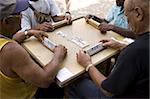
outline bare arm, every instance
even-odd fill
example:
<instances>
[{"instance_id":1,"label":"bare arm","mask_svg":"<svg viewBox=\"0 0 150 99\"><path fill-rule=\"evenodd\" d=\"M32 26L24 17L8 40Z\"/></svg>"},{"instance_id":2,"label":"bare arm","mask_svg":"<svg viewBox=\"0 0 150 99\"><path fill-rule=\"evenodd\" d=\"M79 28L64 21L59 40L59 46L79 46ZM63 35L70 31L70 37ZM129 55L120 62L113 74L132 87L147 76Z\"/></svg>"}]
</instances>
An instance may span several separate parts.
<instances>
[{"instance_id":1,"label":"bare arm","mask_svg":"<svg viewBox=\"0 0 150 99\"><path fill-rule=\"evenodd\" d=\"M55 23L56 22L61 21L65 19L67 20L67 24L71 24L72 22L72 18L70 12L66 12L66 14L64 15L56 16L52 17Z\"/></svg>"},{"instance_id":2,"label":"bare arm","mask_svg":"<svg viewBox=\"0 0 150 99\"><path fill-rule=\"evenodd\" d=\"M1 56L3 60L2 59L2 64L10 68L11 71L15 73L22 79L27 82L37 86L40 87L48 87L49 85L53 80L55 76L59 69L59 67L63 60L66 54L66 49L62 46L60 46L56 49L55 54L53 58L46 66L42 68L34 62L26 51L18 44L13 42L14 43L9 43L3 48L2 53L6 53Z\"/></svg>"},{"instance_id":3,"label":"bare arm","mask_svg":"<svg viewBox=\"0 0 150 99\"><path fill-rule=\"evenodd\" d=\"M105 23L101 23L99 26L99 31L100 29L101 33L106 33L108 31L113 31L123 36L131 38L135 38L136 37L134 33L131 33L133 32L128 29L126 29L119 27L117 27L117 26Z\"/></svg>"},{"instance_id":4,"label":"bare arm","mask_svg":"<svg viewBox=\"0 0 150 99\"><path fill-rule=\"evenodd\" d=\"M22 43L26 38L28 36L29 37L34 36L40 41L44 40L43 39L43 37L48 37L48 36L45 32L36 30L29 30L28 29L27 34L26 36L25 33L26 32L19 32L13 35L13 40L17 41L18 43Z\"/></svg>"},{"instance_id":5,"label":"bare arm","mask_svg":"<svg viewBox=\"0 0 150 99\"><path fill-rule=\"evenodd\" d=\"M62 16L53 16L52 18L54 22L56 22L61 21L65 19L65 15L60 15Z\"/></svg>"},{"instance_id":6,"label":"bare arm","mask_svg":"<svg viewBox=\"0 0 150 99\"><path fill-rule=\"evenodd\" d=\"M125 37L133 38L133 40L136 36L131 30L119 27L112 25L111 26L111 30Z\"/></svg>"},{"instance_id":7,"label":"bare arm","mask_svg":"<svg viewBox=\"0 0 150 99\"><path fill-rule=\"evenodd\" d=\"M26 38L25 33L23 32L18 33L14 34L12 39L18 42L18 43L22 43Z\"/></svg>"},{"instance_id":8,"label":"bare arm","mask_svg":"<svg viewBox=\"0 0 150 99\"><path fill-rule=\"evenodd\" d=\"M113 96L113 94L109 92L108 92L101 87L102 82L106 79L107 79L104 75L99 72L94 66L93 64L89 69L88 72L93 81L96 85L98 87L99 87L104 94L104 95L109 96ZM89 55L84 53L83 51L79 51L79 53L77 55L77 60L79 64L86 68L88 65L92 64L91 59Z\"/></svg>"},{"instance_id":9,"label":"bare arm","mask_svg":"<svg viewBox=\"0 0 150 99\"><path fill-rule=\"evenodd\" d=\"M108 47L121 50L125 48L128 44L125 43L118 40L114 38L110 38L112 39L104 39L99 42L102 42L104 47Z\"/></svg>"},{"instance_id":10,"label":"bare arm","mask_svg":"<svg viewBox=\"0 0 150 99\"><path fill-rule=\"evenodd\" d=\"M100 23L110 23L108 21L102 18L100 18L94 15L89 14L88 16L87 14L86 18L85 16L86 20L91 18L95 21L99 22Z\"/></svg>"},{"instance_id":11,"label":"bare arm","mask_svg":"<svg viewBox=\"0 0 150 99\"><path fill-rule=\"evenodd\" d=\"M32 27L32 29L37 30L48 32L50 32L54 30L54 28L51 22L44 22L40 24L35 25L37 26Z\"/></svg>"},{"instance_id":12,"label":"bare arm","mask_svg":"<svg viewBox=\"0 0 150 99\"><path fill-rule=\"evenodd\" d=\"M101 73L97 70L97 67L96 69L93 65L92 67L90 67L88 72L90 76L98 88L99 86L101 90L104 94L104 95L109 96L113 96L113 94L109 92L108 92L101 87L102 82L107 78Z\"/></svg>"}]
</instances>

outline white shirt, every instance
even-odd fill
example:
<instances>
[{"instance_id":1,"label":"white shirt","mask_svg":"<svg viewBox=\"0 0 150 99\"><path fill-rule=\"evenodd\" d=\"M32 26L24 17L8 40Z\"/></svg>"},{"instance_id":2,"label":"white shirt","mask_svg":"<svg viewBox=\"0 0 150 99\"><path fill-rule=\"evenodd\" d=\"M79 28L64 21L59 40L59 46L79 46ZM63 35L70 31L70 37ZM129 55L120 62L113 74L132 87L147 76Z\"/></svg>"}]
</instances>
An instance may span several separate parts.
<instances>
[{"instance_id":1,"label":"white shirt","mask_svg":"<svg viewBox=\"0 0 150 99\"><path fill-rule=\"evenodd\" d=\"M30 1L30 4L39 12L40 12L44 13L49 14L52 16L58 15L60 12L59 8L58 7L54 1L52 0L39 0L35 2L34 1ZM28 8L28 9L22 12L21 27L21 31L19 32L24 32L25 30L30 29L33 27L35 27L38 23L36 20L36 16L35 18L34 13L32 9L30 8Z\"/></svg>"}]
</instances>

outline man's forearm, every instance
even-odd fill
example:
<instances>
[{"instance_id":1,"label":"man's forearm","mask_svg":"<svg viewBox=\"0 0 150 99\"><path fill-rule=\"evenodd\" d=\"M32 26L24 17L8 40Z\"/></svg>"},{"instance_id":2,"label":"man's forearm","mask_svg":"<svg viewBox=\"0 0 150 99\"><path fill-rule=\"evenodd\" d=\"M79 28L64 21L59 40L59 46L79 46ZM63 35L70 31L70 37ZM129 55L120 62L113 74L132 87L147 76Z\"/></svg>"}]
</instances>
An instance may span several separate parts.
<instances>
[{"instance_id":1,"label":"man's forearm","mask_svg":"<svg viewBox=\"0 0 150 99\"><path fill-rule=\"evenodd\" d=\"M60 62L57 58L56 60L55 57L51 60L51 62L46 65L43 69L46 71L49 76L50 77L52 78L50 79L54 79L60 68L61 60Z\"/></svg>"},{"instance_id":2,"label":"man's forearm","mask_svg":"<svg viewBox=\"0 0 150 99\"><path fill-rule=\"evenodd\" d=\"M27 34L25 36L25 32L18 32L15 34L14 34L12 39L18 42L18 43L22 43L24 40L32 36L33 34L32 30L28 30L27 32L26 30Z\"/></svg>"},{"instance_id":3,"label":"man's forearm","mask_svg":"<svg viewBox=\"0 0 150 99\"><path fill-rule=\"evenodd\" d=\"M131 31L127 29L121 28L113 25L111 30L125 37L133 38L134 39L136 37L134 33Z\"/></svg>"},{"instance_id":4,"label":"man's forearm","mask_svg":"<svg viewBox=\"0 0 150 99\"><path fill-rule=\"evenodd\" d=\"M17 33L15 34L14 34L12 39L18 42L18 43L22 43L26 38L24 34L25 33Z\"/></svg>"},{"instance_id":5,"label":"man's forearm","mask_svg":"<svg viewBox=\"0 0 150 99\"><path fill-rule=\"evenodd\" d=\"M104 95L109 97L113 96L113 94L105 90L101 87L102 82L106 79L107 79L104 75L97 70L93 65L92 67L90 67L89 71L88 71L90 76L96 85L96 86L100 88Z\"/></svg>"},{"instance_id":6,"label":"man's forearm","mask_svg":"<svg viewBox=\"0 0 150 99\"><path fill-rule=\"evenodd\" d=\"M65 16L63 15L59 16L55 16L51 18L54 20L52 21L57 22L65 19Z\"/></svg>"},{"instance_id":7,"label":"man's forearm","mask_svg":"<svg viewBox=\"0 0 150 99\"><path fill-rule=\"evenodd\" d=\"M97 86L98 87L100 87L101 83L107 78L97 70L96 67L92 66L92 68L91 66L88 72L90 76L94 82Z\"/></svg>"}]
</instances>

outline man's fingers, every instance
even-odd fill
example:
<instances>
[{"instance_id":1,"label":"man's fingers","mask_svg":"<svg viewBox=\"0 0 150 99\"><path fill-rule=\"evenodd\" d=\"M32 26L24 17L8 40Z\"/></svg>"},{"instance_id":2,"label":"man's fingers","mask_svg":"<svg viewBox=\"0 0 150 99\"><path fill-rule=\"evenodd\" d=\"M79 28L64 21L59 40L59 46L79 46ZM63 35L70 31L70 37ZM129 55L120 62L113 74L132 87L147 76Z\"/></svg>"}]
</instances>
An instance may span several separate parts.
<instances>
[{"instance_id":1,"label":"man's fingers","mask_svg":"<svg viewBox=\"0 0 150 99\"><path fill-rule=\"evenodd\" d=\"M43 40L44 39L40 36L38 36L38 39L41 43Z\"/></svg>"},{"instance_id":2,"label":"man's fingers","mask_svg":"<svg viewBox=\"0 0 150 99\"><path fill-rule=\"evenodd\" d=\"M102 34L106 34L106 30L107 31L103 25L101 23L98 27L98 28Z\"/></svg>"},{"instance_id":3,"label":"man's fingers","mask_svg":"<svg viewBox=\"0 0 150 99\"><path fill-rule=\"evenodd\" d=\"M37 34L48 37L48 34L47 33L43 31L39 31L39 33Z\"/></svg>"},{"instance_id":4,"label":"man's fingers","mask_svg":"<svg viewBox=\"0 0 150 99\"><path fill-rule=\"evenodd\" d=\"M102 44L104 45L102 46L107 47L109 47L113 44L110 42L106 42Z\"/></svg>"},{"instance_id":5,"label":"man's fingers","mask_svg":"<svg viewBox=\"0 0 150 99\"><path fill-rule=\"evenodd\" d=\"M104 39L102 40L98 41L104 43L110 41L109 39Z\"/></svg>"},{"instance_id":6,"label":"man's fingers","mask_svg":"<svg viewBox=\"0 0 150 99\"><path fill-rule=\"evenodd\" d=\"M89 19L93 16L89 14L89 16L88 14L85 18Z\"/></svg>"},{"instance_id":7,"label":"man's fingers","mask_svg":"<svg viewBox=\"0 0 150 99\"><path fill-rule=\"evenodd\" d=\"M43 25L48 28L52 27L52 24L47 23L45 24Z\"/></svg>"},{"instance_id":8,"label":"man's fingers","mask_svg":"<svg viewBox=\"0 0 150 99\"><path fill-rule=\"evenodd\" d=\"M36 35L36 36L40 41L44 40L45 37L49 38L48 37L48 36L45 32L41 31L42 32L38 32Z\"/></svg>"},{"instance_id":9,"label":"man's fingers","mask_svg":"<svg viewBox=\"0 0 150 99\"><path fill-rule=\"evenodd\" d=\"M66 17L67 23L68 24L70 24L72 22L71 17L72 16L68 16Z\"/></svg>"},{"instance_id":10,"label":"man's fingers","mask_svg":"<svg viewBox=\"0 0 150 99\"><path fill-rule=\"evenodd\" d=\"M105 31L101 31L102 34L106 34L108 32Z\"/></svg>"},{"instance_id":11,"label":"man's fingers","mask_svg":"<svg viewBox=\"0 0 150 99\"><path fill-rule=\"evenodd\" d=\"M46 30L51 31L54 29L54 28L52 24L51 23L47 23L46 26L48 29Z\"/></svg>"},{"instance_id":12,"label":"man's fingers","mask_svg":"<svg viewBox=\"0 0 150 99\"><path fill-rule=\"evenodd\" d=\"M52 28L54 26L52 24L48 22L44 22L43 25L43 26L48 28Z\"/></svg>"},{"instance_id":13,"label":"man's fingers","mask_svg":"<svg viewBox=\"0 0 150 99\"><path fill-rule=\"evenodd\" d=\"M48 37L48 33L47 35L44 31L42 34L42 36L49 38Z\"/></svg>"}]
</instances>

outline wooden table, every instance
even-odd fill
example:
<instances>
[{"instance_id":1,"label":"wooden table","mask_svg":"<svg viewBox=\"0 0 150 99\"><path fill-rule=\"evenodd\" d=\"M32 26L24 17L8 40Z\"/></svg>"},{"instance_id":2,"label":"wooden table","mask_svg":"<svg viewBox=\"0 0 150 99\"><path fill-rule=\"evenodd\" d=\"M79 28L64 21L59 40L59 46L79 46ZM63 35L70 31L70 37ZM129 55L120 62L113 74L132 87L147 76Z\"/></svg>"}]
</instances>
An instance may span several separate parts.
<instances>
[{"instance_id":1,"label":"wooden table","mask_svg":"<svg viewBox=\"0 0 150 99\"><path fill-rule=\"evenodd\" d=\"M68 38L79 37L86 41L89 45L85 49L100 41L102 39L106 38L115 37L120 40L124 39L123 38L123 37L115 33L110 31L106 35L99 33L101 32L90 25L86 23L84 17L73 22L73 24L68 26L65 26L55 30L56 31L50 32L48 33L49 37L50 40L57 44L61 44L65 46L68 50L68 52L67 56L62 64L61 68L57 76L57 82L59 86L63 86L69 82L73 79L85 72L85 69L77 63L76 58L76 54L81 48L75 44L71 42L65 38L57 34L55 34L59 31L66 33ZM45 66L52 58L53 57L53 53L33 37L24 42L22 45L41 66ZM94 65L96 65L100 63L114 55L119 51L117 50L116 50L108 48L100 52L93 56L92 57L92 61Z\"/></svg>"}]
</instances>

